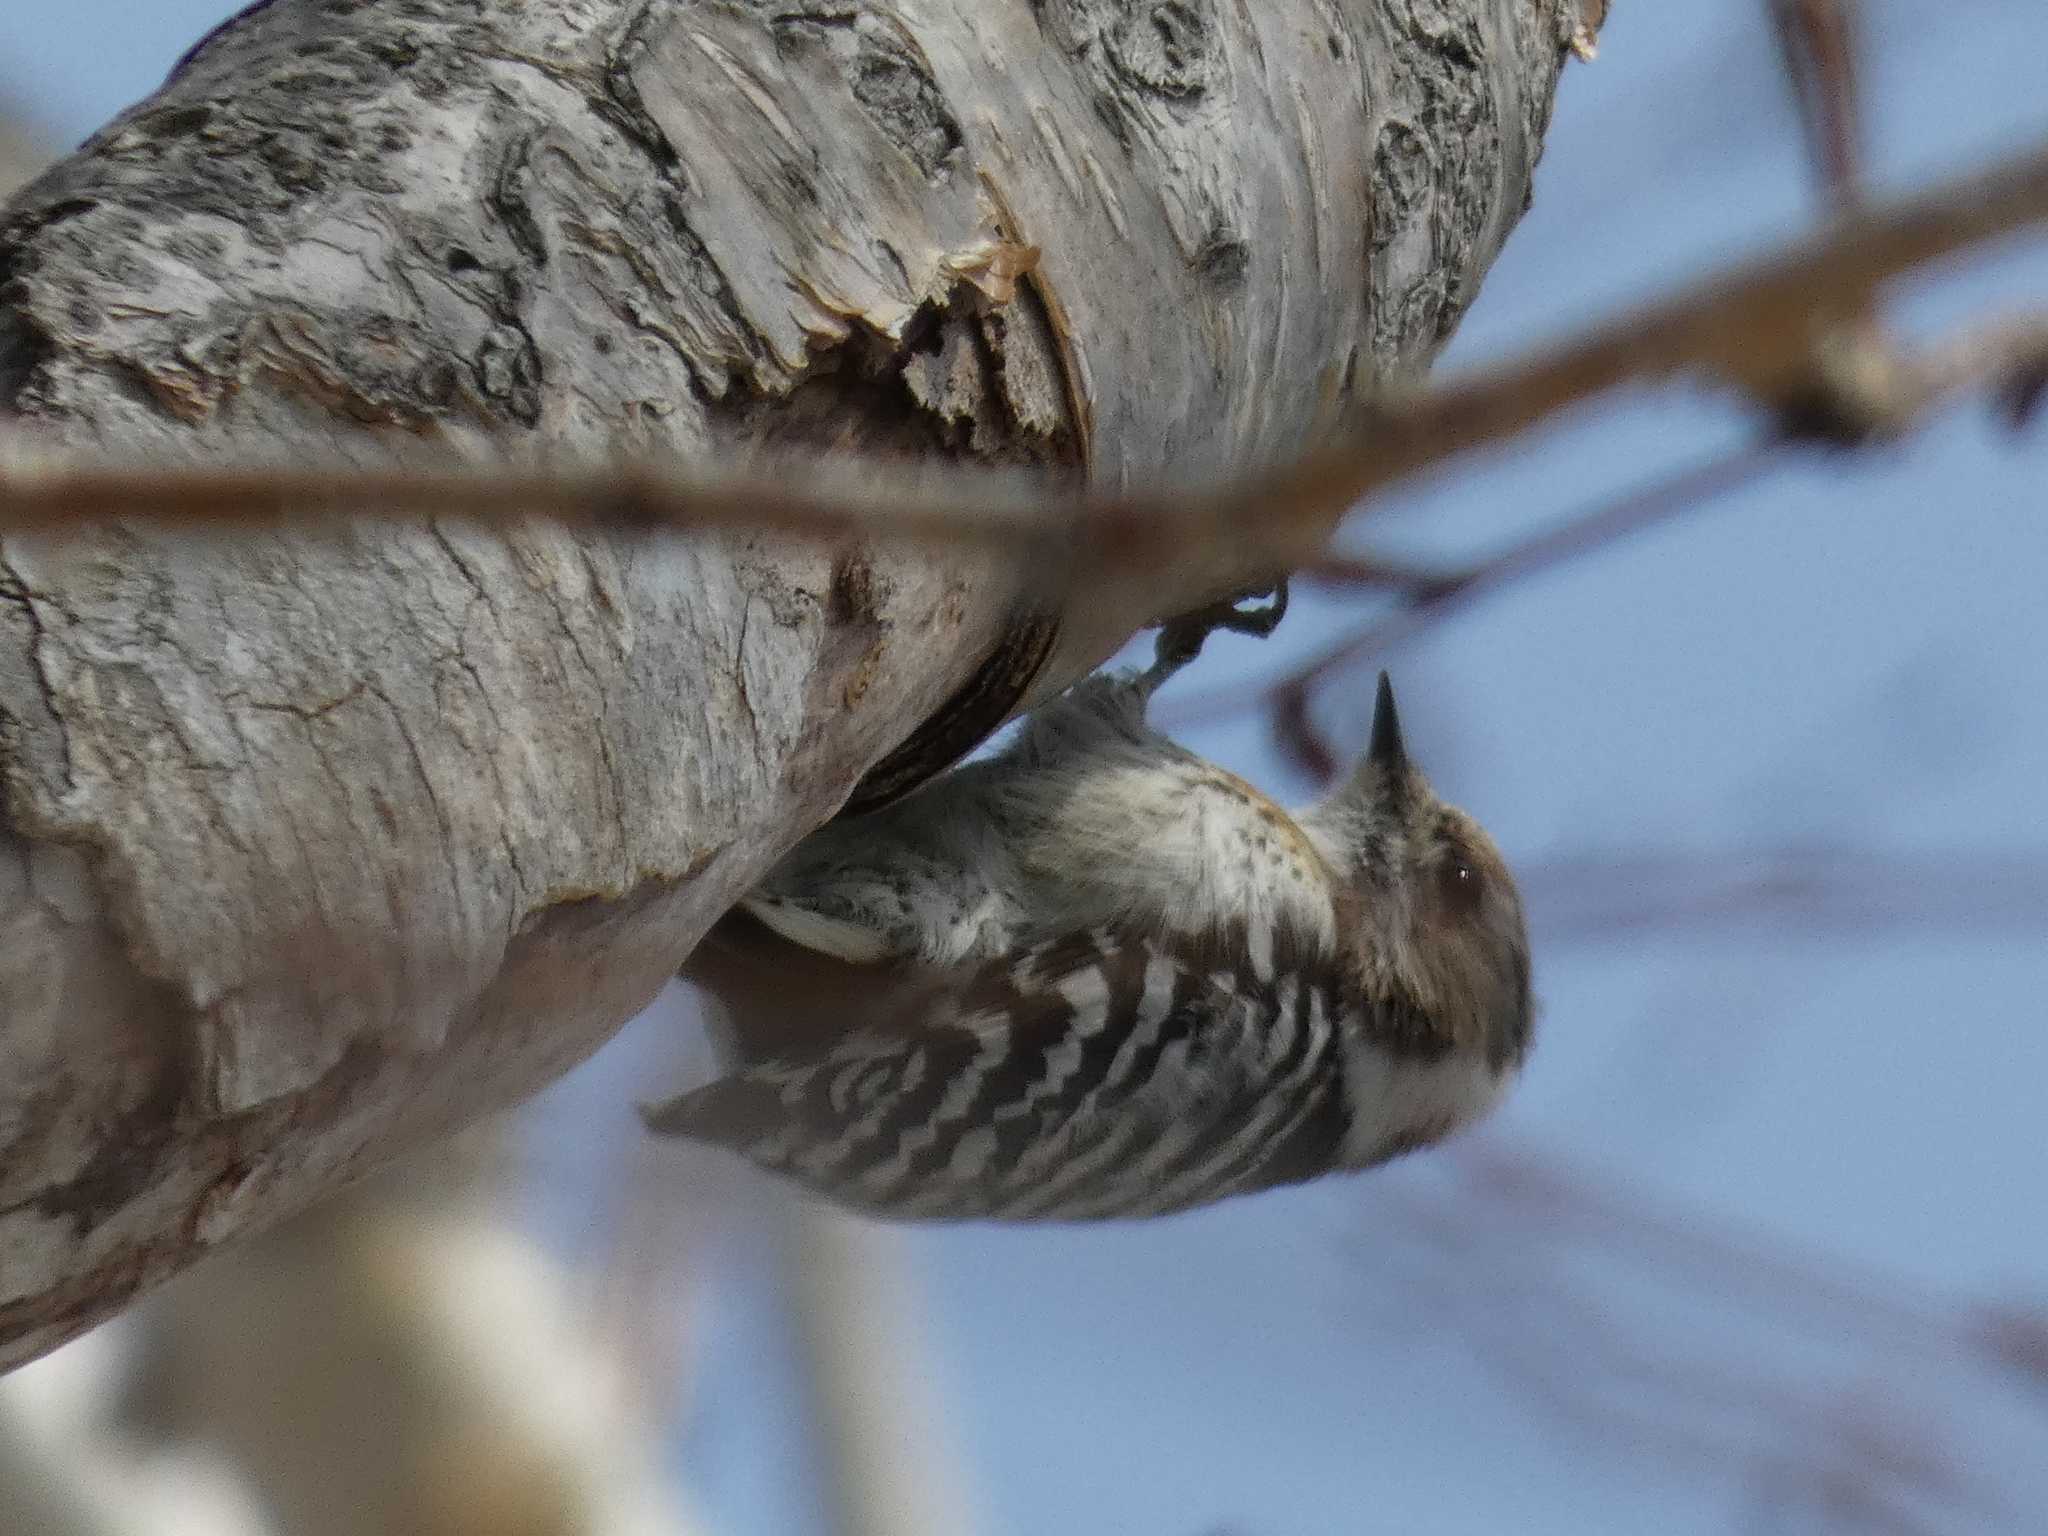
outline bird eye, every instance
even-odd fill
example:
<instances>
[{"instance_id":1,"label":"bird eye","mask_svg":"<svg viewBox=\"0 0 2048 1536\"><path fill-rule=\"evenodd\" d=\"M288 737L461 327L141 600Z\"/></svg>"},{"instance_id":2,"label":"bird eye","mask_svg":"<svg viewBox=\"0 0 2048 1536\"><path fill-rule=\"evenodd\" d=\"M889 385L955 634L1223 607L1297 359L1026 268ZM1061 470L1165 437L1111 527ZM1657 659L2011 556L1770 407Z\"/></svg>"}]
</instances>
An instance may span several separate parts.
<instances>
[{"instance_id":1,"label":"bird eye","mask_svg":"<svg viewBox=\"0 0 2048 1536\"><path fill-rule=\"evenodd\" d=\"M1450 910L1462 914L1475 909L1482 895L1483 881L1478 869L1468 860L1453 856L1440 865L1438 879L1440 896Z\"/></svg>"}]
</instances>

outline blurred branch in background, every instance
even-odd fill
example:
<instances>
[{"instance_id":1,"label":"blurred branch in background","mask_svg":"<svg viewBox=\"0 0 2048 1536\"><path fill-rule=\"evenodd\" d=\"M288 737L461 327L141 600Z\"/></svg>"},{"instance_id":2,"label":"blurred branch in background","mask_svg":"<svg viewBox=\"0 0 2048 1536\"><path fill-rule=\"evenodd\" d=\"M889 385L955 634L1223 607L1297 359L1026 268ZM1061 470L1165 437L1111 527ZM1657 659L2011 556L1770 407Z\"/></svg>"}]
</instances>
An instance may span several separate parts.
<instances>
[{"instance_id":1,"label":"blurred branch in background","mask_svg":"<svg viewBox=\"0 0 2048 1536\"><path fill-rule=\"evenodd\" d=\"M1391 589L1397 597L1392 613L1359 624L1271 683L1232 686L1182 700L1169 711L1170 718L1193 721L1257 707L1269 700L1274 741L1288 759L1320 780L1329 779L1339 755L1316 731L1308 705L1313 687L1336 673L1391 652L1481 597L1682 514L1759 476L1772 465L1783 440L1773 439L1735 450L1623 494L1608 505L1540 533L1467 567L1434 571L1398 565L1372 556L1325 555L1304 568L1309 580L1341 586Z\"/></svg>"},{"instance_id":2,"label":"blurred branch in background","mask_svg":"<svg viewBox=\"0 0 2048 1536\"><path fill-rule=\"evenodd\" d=\"M1745 1233L1688 1209L1659 1209L1640 1190L1616 1188L1525 1145L1485 1136L1449 1152L1422 1182L1389 1181L1365 1196L1371 1271L1413 1336L1454 1337L1554 1423L1611 1451L1748 1486L1757 1511L1792 1521L1784 1530L1901 1533L2028 1531L2048 1485L2048 1469L2021 1448L2042 1432L2041 1406L2013 1393L2042 1379L2027 1341L2042 1337L2038 1314L1935 1293L1810 1254L1778 1234Z\"/></svg>"},{"instance_id":3,"label":"blurred branch in background","mask_svg":"<svg viewBox=\"0 0 2048 1536\"><path fill-rule=\"evenodd\" d=\"M792 1257L799 1325L807 1355L816 1426L832 1471L832 1536L971 1536L978 1528L959 1482L958 1446L948 1428L955 1420L937 1399L929 1339L916 1300L917 1278L905 1261L898 1229L841 1214L807 1199L792 1199L786 1207L794 1238Z\"/></svg>"},{"instance_id":4,"label":"blurred branch in background","mask_svg":"<svg viewBox=\"0 0 2048 1536\"><path fill-rule=\"evenodd\" d=\"M1687 376L1737 391L1793 436L1848 443L1907 432L1944 396L1982 385L2030 401L2045 373L2042 322L2028 318L1913 357L1859 320L1879 285L1940 259L2048 220L2048 144L1984 171L1958 177L1895 205L1846 212L1816 237L1600 325L1531 357L1369 407L1328 445L1298 463L1251 473L1241 483L1144 496L1057 495L1027 477L859 466L785 466L773 475L695 479L659 464L549 473L544 465L514 472L427 466L387 471L278 465L241 468L99 465L40 449L33 436L0 433L0 533L69 528L82 519L135 516L171 525L263 525L337 518L454 519L501 528L535 520L634 529L738 528L824 538L851 534L945 544L1028 548L1053 538L1082 544L1081 578L1160 572L1160 563L1227 548L1244 578L1317 560L1338 520L1362 499L1480 447L1501 443L1622 386Z\"/></svg>"},{"instance_id":5,"label":"blurred branch in background","mask_svg":"<svg viewBox=\"0 0 2048 1536\"><path fill-rule=\"evenodd\" d=\"M2048 320L2026 317L1991 325L1933 347L1911 363L1882 350L1850 365L1864 381L1836 391L1800 423L1785 423L1773 434L1623 493L1607 505L1564 521L1466 566L1432 570L1374 556L1325 553L1304 563L1302 574L1326 585L1392 592L1394 611L1360 623L1270 683L1234 686L1184 698L1169 711L1177 721L1199 720L1259 707L1269 708L1275 742L1291 761L1320 780L1328 777L1339 755L1317 734L1308 702L1311 688L1334 674L1385 656L1477 600L1703 506L1753 480L1782 460L1785 448L1817 439L1832 450L1860 441L1895 438L1954 396L1983 392L2015 432L2029 425L2048 386Z\"/></svg>"},{"instance_id":6,"label":"blurred branch in background","mask_svg":"<svg viewBox=\"0 0 2048 1536\"><path fill-rule=\"evenodd\" d=\"M385 1172L176 1279L112 1328L0 1380L0 1503L8 1536L372 1536L688 1536L694 1530L665 1474L659 1434L668 1394L649 1390L645 1338L600 1342L572 1278L511 1220L497 1130L483 1127ZM45 1500L49 1514L19 1514L24 1489ZM91 1371L90 1393L63 1383Z\"/></svg>"},{"instance_id":7,"label":"blurred branch in background","mask_svg":"<svg viewBox=\"0 0 2048 1536\"><path fill-rule=\"evenodd\" d=\"M1695 936L1762 929L1815 941L1835 936L1866 940L1884 931L2032 938L2048 930L2048 849L1935 849L1904 853L1817 842L1804 846L1698 852L1638 850L1590 851L1528 862L1521 877L1544 943L1621 944L1648 931L1683 932Z\"/></svg>"},{"instance_id":8,"label":"blurred branch in background","mask_svg":"<svg viewBox=\"0 0 2048 1536\"><path fill-rule=\"evenodd\" d=\"M132 1371L138 1331L124 1319L0 1380L0 1507L9 1536L277 1536L248 1483L215 1448L198 1444L171 1445L127 1432L119 1422L120 1400Z\"/></svg>"},{"instance_id":9,"label":"blurred branch in background","mask_svg":"<svg viewBox=\"0 0 2048 1536\"><path fill-rule=\"evenodd\" d=\"M1808 151L1825 192L1836 206L1846 206L1859 196L1862 176L1862 129L1858 69L1858 0L1769 0L1780 49L1806 131Z\"/></svg>"}]
</instances>

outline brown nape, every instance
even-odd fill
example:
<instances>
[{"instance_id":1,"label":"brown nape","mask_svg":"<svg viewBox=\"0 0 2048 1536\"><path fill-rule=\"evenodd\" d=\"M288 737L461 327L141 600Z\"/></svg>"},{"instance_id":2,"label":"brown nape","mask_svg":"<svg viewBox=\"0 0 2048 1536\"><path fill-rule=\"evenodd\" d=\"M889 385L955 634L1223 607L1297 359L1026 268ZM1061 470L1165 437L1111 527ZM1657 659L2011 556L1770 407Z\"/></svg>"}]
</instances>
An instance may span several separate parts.
<instances>
[{"instance_id":1,"label":"brown nape","mask_svg":"<svg viewBox=\"0 0 2048 1536\"><path fill-rule=\"evenodd\" d=\"M1420 884L1418 914L1425 931L1416 937L1431 976L1429 989L1444 1012L1444 1023L1465 1049L1482 1051L1489 1067L1499 1073L1525 1055L1530 1035L1528 940L1518 890L1502 856L1481 827L1465 812L1440 802L1422 834L1423 853L1411 876Z\"/></svg>"}]
</instances>

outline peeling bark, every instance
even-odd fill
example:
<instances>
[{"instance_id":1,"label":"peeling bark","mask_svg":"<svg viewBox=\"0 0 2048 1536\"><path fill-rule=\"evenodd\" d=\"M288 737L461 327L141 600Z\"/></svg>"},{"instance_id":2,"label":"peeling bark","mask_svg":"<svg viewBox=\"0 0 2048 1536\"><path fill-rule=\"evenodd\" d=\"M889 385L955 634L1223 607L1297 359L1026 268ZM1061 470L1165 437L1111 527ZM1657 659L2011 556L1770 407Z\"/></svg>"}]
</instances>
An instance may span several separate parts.
<instances>
[{"instance_id":1,"label":"peeling bark","mask_svg":"<svg viewBox=\"0 0 2048 1536\"><path fill-rule=\"evenodd\" d=\"M63 444L183 461L317 449L381 463L436 448L535 458L660 451L706 461L774 444L1024 464L1110 486L1206 475L1299 451L1347 401L1414 376L1446 338L1523 206L1575 0L535 0L269 0L204 42L153 95L19 194L0 219L0 403ZM337 524L331 533L198 538L123 523L0 545L0 1366L46 1349L216 1243L303 1205L375 1159L521 1097L580 1059L650 998L714 917L900 742L956 701L1020 632L1035 576L998 557L530 530L502 538L455 525L400 531ZM1085 672L1141 624L1247 576L1225 549L1188 588L1062 615L1037 696Z\"/></svg>"}]
</instances>

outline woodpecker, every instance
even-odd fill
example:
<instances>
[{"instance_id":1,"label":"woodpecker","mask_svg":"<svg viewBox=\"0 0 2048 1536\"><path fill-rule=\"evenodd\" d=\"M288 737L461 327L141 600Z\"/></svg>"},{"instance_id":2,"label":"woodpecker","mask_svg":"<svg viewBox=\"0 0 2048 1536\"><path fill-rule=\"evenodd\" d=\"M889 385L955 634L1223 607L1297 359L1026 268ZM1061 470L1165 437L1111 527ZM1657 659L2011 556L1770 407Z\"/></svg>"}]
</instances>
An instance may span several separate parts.
<instances>
[{"instance_id":1,"label":"woodpecker","mask_svg":"<svg viewBox=\"0 0 2048 1536\"><path fill-rule=\"evenodd\" d=\"M1505 861L1474 819L1440 800L1406 753L1391 687L1381 673L1368 750L1349 778L1322 800L1292 814L1243 781L1172 742L1145 721L1155 688L1199 649L1201 636L1168 630L1148 672L1088 678L1033 715L1006 751L961 767L875 815L823 827L774 869L684 970L720 993L733 1013L731 1072L643 1114L652 1131L718 1144L837 1203L886 1218L1080 1221L1160 1215L1341 1170L1363 1169L1437 1141L1489 1112L1516 1076L1532 1039L1530 971L1523 909Z\"/></svg>"}]
</instances>

